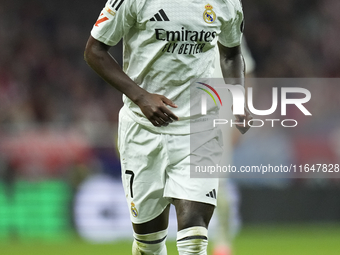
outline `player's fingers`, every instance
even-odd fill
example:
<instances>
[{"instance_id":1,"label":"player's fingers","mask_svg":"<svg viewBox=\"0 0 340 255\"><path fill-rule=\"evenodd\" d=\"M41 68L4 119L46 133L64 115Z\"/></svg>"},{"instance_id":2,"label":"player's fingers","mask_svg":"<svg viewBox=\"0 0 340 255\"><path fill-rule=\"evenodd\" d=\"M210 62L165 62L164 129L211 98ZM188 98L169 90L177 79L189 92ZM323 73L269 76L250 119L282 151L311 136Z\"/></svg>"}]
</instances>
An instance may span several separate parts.
<instances>
[{"instance_id":1,"label":"player's fingers","mask_svg":"<svg viewBox=\"0 0 340 255\"><path fill-rule=\"evenodd\" d=\"M248 111L247 110L245 118L247 122L247 124L250 128L250 125L254 124L253 123L253 118L252 114Z\"/></svg>"},{"instance_id":2,"label":"player's fingers","mask_svg":"<svg viewBox=\"0 0 340 255\"><path fill-rule=\"evenodd\" d=\"M163 126L168 126L169 124L169 122L164 120L162 117L159 117L160 124Z\"/></svg>"},{"instance_id":3,"label":"player's fingers","mask_svg":"<svg viewBox=\"0 0 340 255\"><path fill-rule=\"evenodd\" d=\"M245 129L247 128L247 124L245 120L245 116L243 115L235 115L235 121L239 123L237 124L236 125L237 129L243 134L245 133Z\"/></svg>"},{"instance_id":4,"label":"player's fingers","mask_svg":"<svg viewBox=\"0 0 340 255\"><path fill-rule=\"evenodd\" d=\"M243 134L245 134L250 128L253 123L252 119L253 119L252 115L248 113L246 113L246 115L235 115L237 123L238 122L240 122L240 124L236 124L237 129Z\"/></svg>"},{"instance_id":5,"label":"player's fingers","mask_svg":"<svg viewBox=\"0 0 340 255\"><path fill-rule=\"evenodd\" d=\"M156 121L152 121L152 124L157 127L161 127L161 124L160 123Z\"/></svg>"},{"instance_id":6,"label":"player's fingers","mask_svg":"<svg viewBox=\"0 0 340 255\"><path fill-rule=\"evenodd\" d=\"M246 128L242 126L237 126L239 125L236 126L237 128L241 133L241 134L245 134L249 129L249 127L246 127Z\"/></svg>"},{"instance_id":7,"label":"player's fingers","mask_svg":"<svg viewBox=\"0 0 340 255\"><path fill-rule=\"evenodd\" d=\"M168 115L167 113L163 112L164 117L165 116L167 124L168 123L172 123L173 121Z\"/></svg>"},{"instance_id":8,"label":"player's fingers","mask_svg":"<svg viewBox=\"0 0 340 255\"><path fill-rule=\"evenodd\" d=\"M161 127L162 125L161 124L162 122L158 119L154 117L150 117L152 118L149 118L149 120L153 125L157 127Z\"/></svg>"},{"instance_id":9,"label":"player's fingers","mask_svg":"<svg viewBox=\"0 0 340 255\"><path fill-rule=\"evenodd\" d=\"M152 118L152 123L153 123L157 124L155 126L159 127L163 126L167 126L169 123L162 118L162 116L158 113L156 113Z\"/></svg>"},{"instance_id":10,"label":"player's fingers","mask_svg":"<svg viewBox=\"0 0 340 255\"><path fill-rule=\"evenodd\" d=\"M236 122L237 121L243 121L244 120L246 116L244 115L235 115Z\"/></svg>"},{"instance_id":11,"label":"player's fingers","mask_svg":"<svg viewBox=\"0 0 340 255\"><path fill-rule=\"evenodd\" d=\"M173 120L169 115L169 111L171 114L171 112L168 108L164 107L164 110L162 107L161 112L161 113L158 117L163 119L166 123L172 123L173 121ZM174 113L173 115L175 116Z\"/></svg>"},{"instance_id":12,"label":"player's fingers","mask_svg":"<svg viewBox=\"0 0 340 255\"><path fill-rule=\"evenodd\" d=\"M172 120L174 120L178 121L179 119L173 112L166 107L164 107L160 110L162 110L164 116L172 122Z\"/></svg>"},{"instance_id":13,"label":"player's fingers","mask_svg":"<svg viewBox=\"0 0 340 255\"><path fill-rule=\"evenodd\" d=\"M251 126L253 123L252 119L253 121L253 116L249 115L248 117L247 115L247 121Z\"/></svg>"},{"instance_id":14,"label":"player's fingers","mask_svg":"<svg viewBox=\"0 0 340 255\"><path fill-rule=\"evenodd\" d=\"M163 109L159 109L158 111L154 113L154 117L157 121L159 120L161 125L165 124L168 124L174 122L167 116L168 115L163 112L164 111Z\"/></svg>"},{"instance_id":15,"label":"player's fingers","mask_svg":"<svg viewBox=\"0 0 340 255\"><path fill-rule=\"evenodd\" d=\"M162 98L163 103L170 106L174 108L175 108L179 107L173 102L169 99L164 96Z\"/></svg>"}]
</instances>

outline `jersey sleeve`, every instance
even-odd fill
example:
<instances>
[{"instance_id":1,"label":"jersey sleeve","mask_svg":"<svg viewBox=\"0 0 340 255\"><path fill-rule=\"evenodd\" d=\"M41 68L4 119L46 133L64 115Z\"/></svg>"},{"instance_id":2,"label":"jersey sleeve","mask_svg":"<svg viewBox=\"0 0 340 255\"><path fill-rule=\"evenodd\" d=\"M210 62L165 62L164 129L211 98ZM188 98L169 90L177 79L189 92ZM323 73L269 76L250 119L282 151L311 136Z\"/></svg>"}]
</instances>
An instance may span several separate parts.
<instances>
[{"instance_id":1,"label":"jersey sleeve","mask_svg":"<svg viewBox=\"0 0 340 255\"><path fill-rule=\"evenodd\" d=\"M105 6L99 16L91 31L91 35L96 39L101 42L110 46L116 45L121 39L125 35L126 35L136 22L137 18L137 6L136 0L108 0Z\"/></svg>"},{"instance_id":2,"label":"jersey sleeve","mask_svg":"<svg viewBox=\"0 0 340 255\"><path fill-rule=\"evenodd\" d=\"M222 27L221 29L221 33L219 36L219 41L223 46L228 47L233 47L237 46L241 44L244 26L244 20L242 7L240 1L235 7L235 11L233 16L230 20L225 22ZM238 1L240 0L235 0Z\"/></svg>"}]
</instances>

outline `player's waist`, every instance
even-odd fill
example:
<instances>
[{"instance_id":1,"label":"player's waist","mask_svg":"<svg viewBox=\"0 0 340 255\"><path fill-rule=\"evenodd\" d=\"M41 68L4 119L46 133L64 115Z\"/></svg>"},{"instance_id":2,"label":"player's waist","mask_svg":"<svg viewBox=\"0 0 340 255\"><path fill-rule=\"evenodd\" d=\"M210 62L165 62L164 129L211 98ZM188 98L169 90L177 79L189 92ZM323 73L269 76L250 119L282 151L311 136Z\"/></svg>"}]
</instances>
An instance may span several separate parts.
<instances>
[{"instance_id":1,"label":"player's waist","mask_svg":"<svg viewBox=\"0 0 340 255\"><path fill-rule=\"evenodd\" d=\"M179 116L179 120L172 123L165 127L157 127L153 126L151 122L145 117L137 106L125 104L121 110L121 113L128 115L132 119L152 132L158 133L171 134L178 134L178 135L194 133L212 129L214 128L213 124L213 120L219 117L217 115L195 116Z\"/></svg>"}]
</instances>

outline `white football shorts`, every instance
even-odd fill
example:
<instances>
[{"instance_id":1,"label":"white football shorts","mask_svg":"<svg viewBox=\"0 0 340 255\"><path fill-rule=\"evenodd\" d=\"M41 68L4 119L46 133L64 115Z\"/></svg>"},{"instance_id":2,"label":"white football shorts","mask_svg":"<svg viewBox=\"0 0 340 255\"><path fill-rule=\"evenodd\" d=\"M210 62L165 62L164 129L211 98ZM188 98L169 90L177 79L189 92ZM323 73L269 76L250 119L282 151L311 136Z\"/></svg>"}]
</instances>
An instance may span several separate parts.
<instances>
[{"instance_id":1,"label":"white football shorts","mask_svg":"<svg viewBox=\"0 0 340 255\"><path fill-rule=\"evenodd\" d=\"M210 204L216 206L216 200L218 189L218 178L190 178L190 165L196 164L215 165L220 161L222 153L222 134L219 128L191 134L181 135L176 135L157 133L152 132L145 127L135 122L121 109L119 116L118 142L122 171L122 180L127 201L130 211L130 217L132 222L136 224L145 223L159 216L171 201L172 198L182 199Z\"/></svg>"}]
</instances>

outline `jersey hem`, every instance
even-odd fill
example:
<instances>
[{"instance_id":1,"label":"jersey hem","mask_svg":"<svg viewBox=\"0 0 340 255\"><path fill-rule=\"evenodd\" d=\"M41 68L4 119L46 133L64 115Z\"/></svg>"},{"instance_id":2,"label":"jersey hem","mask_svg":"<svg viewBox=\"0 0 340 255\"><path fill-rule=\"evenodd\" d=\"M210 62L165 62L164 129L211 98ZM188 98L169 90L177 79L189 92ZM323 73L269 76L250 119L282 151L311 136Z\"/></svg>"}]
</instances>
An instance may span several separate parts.
<instances>
[{"instance_id":1,"label":"jersey hem","mask_svg":"<svg viewBox=\"0 0 340 255\"><path fill-rule=\"evenodd\" d=\"M156 127L152 125L146 117L139 116L131 110L128 106L124 105L121 109L121 113L127 115L134 121L141 125L145 128L154 133L164 134L177 135L184 135L188 134L201 132L209 130L214 129L212 124L214 119L219 119L218 115L211 115L203 116L202 120L199 118L188 119L176 121L172 123L165 127Z\"/></svg>"}]
</instances>

